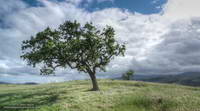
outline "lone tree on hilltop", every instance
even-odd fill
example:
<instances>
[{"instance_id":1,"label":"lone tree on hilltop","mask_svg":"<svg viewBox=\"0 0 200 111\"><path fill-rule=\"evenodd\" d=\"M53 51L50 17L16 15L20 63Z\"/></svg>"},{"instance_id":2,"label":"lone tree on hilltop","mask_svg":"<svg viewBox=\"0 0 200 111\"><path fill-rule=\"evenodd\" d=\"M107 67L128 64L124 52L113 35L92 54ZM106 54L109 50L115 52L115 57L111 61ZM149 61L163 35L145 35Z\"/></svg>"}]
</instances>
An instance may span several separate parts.
<instances>
[{"instance_id":1,"label":"lone tree on hilltop","mask_svg":"<svg viewBox=\"0 0 200 111\"><path fill-rule=\"evenodd\" d=\"M127 72L122 75L122 78L125 80L131 80L133 77L135 72L133 71L135 70L128 70Z\"/></svg>"},{"instance_id":2,"label":"lone tree on hilltop","mask_svg":"<svg viewBox=\"0 0 200 111\"><path fill-rule=\"evenodd\" d=\"M46 75L54 73L54 72L57 67L61 67L65 68L69 67L72 69L76 69L80 72L88 73L92 81L93 86L92 90L95 91L99 90L98 84L95 75L97 70L101 71L105 71L105 66L116 56L120 55L124 55L125 49L125 45L118 44L114 37L115 33L113 28L109 26L105 27L103 30L99 30L91 23L87 23L83 26L76 22L67 21L63 23L65 24L60 25L58 29L53 30L49 27L33 36L28 40L23 41L22 46L23 55L20 57L27 60L28 64L34 67L38 64L42 64L43 66L40 70L42 74Z\"/></svg>"}]
</instances>

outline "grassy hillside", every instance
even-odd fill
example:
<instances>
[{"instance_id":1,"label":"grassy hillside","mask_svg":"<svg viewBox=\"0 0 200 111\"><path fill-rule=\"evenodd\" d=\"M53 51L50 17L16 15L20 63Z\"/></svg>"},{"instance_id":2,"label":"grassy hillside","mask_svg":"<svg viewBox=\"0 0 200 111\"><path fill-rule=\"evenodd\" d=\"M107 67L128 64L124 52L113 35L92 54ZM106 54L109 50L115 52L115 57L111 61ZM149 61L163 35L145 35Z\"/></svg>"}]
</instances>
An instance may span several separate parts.
<instances>
[{"instance_id":1,"label":"grassy hillside","mask_svg":"<svg viewBox=\"0 0 200 111\"><path fill-rule=\"evenodd\" d=\"M73 81L69 82L57 83L38 85L0 85L0 111L199 111L200 107L200 88L189 87L185 86L153 83L138 82L132 81L106 80L99 80L101 91L95 92L87 91L90 87L90 81L86 80L80 81ZM15 109L20 107L25 109ZM30 107L28 109L24 107ZM37 108L35 109L29 109L31 108Z\"/></svg>"}]
</instances>

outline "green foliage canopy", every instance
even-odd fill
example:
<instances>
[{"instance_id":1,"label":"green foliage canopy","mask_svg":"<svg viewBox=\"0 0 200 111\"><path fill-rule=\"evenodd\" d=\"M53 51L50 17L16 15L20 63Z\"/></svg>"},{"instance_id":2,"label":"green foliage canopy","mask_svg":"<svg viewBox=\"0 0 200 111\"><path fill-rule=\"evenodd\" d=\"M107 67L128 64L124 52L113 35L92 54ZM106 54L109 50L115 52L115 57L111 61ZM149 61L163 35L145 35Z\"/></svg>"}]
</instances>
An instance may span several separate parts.
<instances>
[{"instance_id":1,"label":"green foliage canopy","mask_svg":"<svg viewBox=\"0 0 200 111\"><path fill-rule=\"evenodd\" d=\"M113 28L109 26L106 27L102 30L97 29L92 23L87 23L82 26L76 21L72 22L67 20L64 24L60 25L58 29L52 29L48 27L43 31L36 34L34 38L33 35L30 40L23 41L22 46L23 55L21 57L28 62L28 65L32 65L34 67L38 64L42 64L43 66L41 69L41 74L49 74L53 73L57 67L61 67L65 68L69 66L72 69L77 69L78 71L87 73L91 74L95 74L97 69L101 71L105 71L105 66L116 56L120 55L124 55L125 49L125 45L121 45L115 40L114 35L115 37L115 32Z\"/></svg>"}]
</instances>

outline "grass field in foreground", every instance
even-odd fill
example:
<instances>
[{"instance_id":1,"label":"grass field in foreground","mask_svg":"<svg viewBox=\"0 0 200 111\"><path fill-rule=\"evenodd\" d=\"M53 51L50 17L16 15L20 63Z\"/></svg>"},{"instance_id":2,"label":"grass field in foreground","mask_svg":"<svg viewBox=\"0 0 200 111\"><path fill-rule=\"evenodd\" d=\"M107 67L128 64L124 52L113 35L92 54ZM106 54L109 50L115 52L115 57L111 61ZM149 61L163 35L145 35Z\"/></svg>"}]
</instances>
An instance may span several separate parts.
<instances>
[{"instance_id":1,"label":"grass field in foreground","mask_svg":"<svg viewBox=\"0 0 200 111\"><path fill-rule=\"evenodd\" d=\"M35 85L0 85L0 111L200 111L200 88L191 87L178 85L163 84L143 82L131 81L109 80L98 80L101 90L97 92L89 91L91 83L89 80L81 80L79 81L74 81L59 83L55 83Z\"/></svg>"}]
</instances>

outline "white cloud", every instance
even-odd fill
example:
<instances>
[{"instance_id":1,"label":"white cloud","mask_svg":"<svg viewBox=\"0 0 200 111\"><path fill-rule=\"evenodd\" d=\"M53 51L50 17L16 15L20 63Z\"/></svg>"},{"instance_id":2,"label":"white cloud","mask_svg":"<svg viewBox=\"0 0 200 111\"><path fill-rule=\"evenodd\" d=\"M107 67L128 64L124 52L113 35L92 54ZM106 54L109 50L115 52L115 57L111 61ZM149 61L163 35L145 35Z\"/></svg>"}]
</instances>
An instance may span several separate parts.
<instances>
[{"instance_id":1,"label":"white cloud","mask_svg":"<svg viewBox=\"0 0 200 111\"><path fill-rule=\"evenodd\" d=\"M28 6L26 4L19 0L18 1L14 0L16 1L10 0L6 0L6 3L5 0L1 0L0 3L1 4L0 7L0 15L3 16L4 15L5 17L5 14L13 13L22 9L24 9Z\"/></svg>"},{"instance_id":2,"label":"white cloud","mask_svg":"<svg viewBox=\"0 0 200 111\"><path fill-rule=\"evenodd\" d=\"M160 1L158 0L154 0L150 3L155 4L156 4Z\"/></svg>"},{"instance_id":3,"label":"white cloud","mask_svg":"<svg viewBox=\"0 0 200 111\"><path fill-rule=\"evenodd\" d=\"M194 17L199 17L200 15L199 11L200 9L200 0L168 0L168 2L165 6L164 13L165 16L170 18L171 19L184 19Z\"/></svg>"},{"instance_id":4,"label":"white cloud","mask_svg":"<svg viewBox=\"0 0 200 111\"><path fill-rule=\"evenodd\" d=\"M13 13L10 10L3 20L7 28L0 28L0 73L15 74L37 74L39 70L27 66L19 57L21 53L21 41L30 38L30 36L35 34L48 26L55 28L66 20L77 20L82 23L89 21L94 22L100 29L106 25L110 25L114 27L116 32L116 37L119 42L126 42L127 46L126 57L117 57L108 67L108 72L104 73L101 72L102 76L105 77L116 74L120 74L130 68L135 69L137 73L143 73L147 74L152 73L170 73L195 70L200 64L196 58L200 55L199 53L193 53L196 52L200 52L197 49L199 42L200 19L193 16L199 16L196 9L193 13L189 13L192 9L186 14L186 16L178 12L190 6L186 6L188 0L183 0L184 7L180 7L176 5L182 0L178 0L174 3L173 0L169 0L164 10L164 14L143 15L138 13L134 14L128 11L116 8L112 8L90 12L89 12L76 6L82 1L77 0L72 3L68 1L62 2L57 2L41 1L44 6L42 7L27 7L22 1L21 5L15 5L11 0L6 2L11 9L15 9L16 6L18 10ZM78 71L68 69L66 70L60 69L56 72L59 74L66 74L67 78L78 79L73 77L85 78L85 75L74 76ZM192 5L190 2L188 5ZM0 13L4 13L4 11L0 12Z\"/></svg>"}]
</instances>

